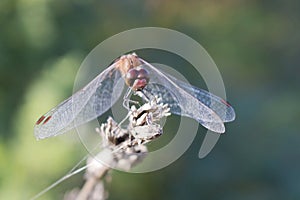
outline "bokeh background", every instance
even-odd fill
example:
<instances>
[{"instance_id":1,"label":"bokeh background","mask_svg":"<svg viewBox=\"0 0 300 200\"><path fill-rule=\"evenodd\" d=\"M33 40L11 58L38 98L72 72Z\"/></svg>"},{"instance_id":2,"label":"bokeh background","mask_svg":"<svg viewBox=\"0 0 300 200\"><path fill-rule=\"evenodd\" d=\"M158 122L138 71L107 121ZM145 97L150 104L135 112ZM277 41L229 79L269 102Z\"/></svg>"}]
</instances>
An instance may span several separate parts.
<instances>
[{"instance_id":1,"label":"bokeh background","mask_svg":"<svg viewBox=\"0 0 300 200\"><path fill-rule=\"evenodd\" d=\"M33 125L39 116L72 94L73 83L78 69L83 59L98 43L115 34L135 27L155 26L169 28L185 33L202 44L216 62L222 75L227 91L227 97L236 110L237 118L234 123L227 124L227 133L222 136L214 150L205 158L201 160L196 157L205 132L205 128L200 128L193 144L183 156L170 166L155 172L144 174L131 174L114 171L108 190L111 200L160 199L208 199L215 200L300 199L300 146L299 121L300 115L299 96L300 30L299 26L300 12L300 1L294 0L283 1L275 0L230 0L218 1L204 0L200 1L194 0L183 1L177 0L131 0L98 1L88 0L0 0L0 199L28 199L62 176L87 153L73 133L37 142L33 135ZM83 173L73 177L46 193L41 199L62 199L65 192L75 187L81 187ZM172 124L165 127L165 132L172 130ZM179 71L178 63L169 62L168 65L175 65ZM198 81L191 78L196 85Z\"/></svg>"}]
</instances>

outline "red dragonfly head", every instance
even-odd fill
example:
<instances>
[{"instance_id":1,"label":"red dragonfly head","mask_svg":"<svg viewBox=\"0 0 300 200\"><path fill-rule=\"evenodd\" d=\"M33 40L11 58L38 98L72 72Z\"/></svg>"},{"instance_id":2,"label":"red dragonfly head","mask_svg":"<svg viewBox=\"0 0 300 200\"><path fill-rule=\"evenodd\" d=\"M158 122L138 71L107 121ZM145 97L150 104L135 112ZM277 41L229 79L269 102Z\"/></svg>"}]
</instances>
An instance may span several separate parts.
<instances>
[{"instance_id":1,"label":"red dragonfly head","mask_svg":"<svg viewBox=\"0 0 300 200\"><path fill-rule=\"evenodd\" d=\"M121 72L124 77L125 81L126 84L134 90L136 91L141 90L148 84L149 80L149 72L141 66L142 64L138 57L135 53L131 54L130 54L122 56L116 61L116 68Z\"/></svg>"}]
</instances>

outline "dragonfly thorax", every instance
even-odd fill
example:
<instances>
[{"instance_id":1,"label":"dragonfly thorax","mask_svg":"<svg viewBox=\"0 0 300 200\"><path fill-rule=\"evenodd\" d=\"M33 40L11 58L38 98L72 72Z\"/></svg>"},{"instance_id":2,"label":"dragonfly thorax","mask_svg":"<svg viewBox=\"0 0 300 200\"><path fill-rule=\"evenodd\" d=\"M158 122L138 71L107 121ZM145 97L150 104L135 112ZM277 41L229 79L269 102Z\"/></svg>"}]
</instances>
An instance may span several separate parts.
<instances>
[{"instance_id":1,"label":"dragonfly thorax","mask_svg":"<svg viewBox=\"0 0 300 200\"><path fill-rule=\"evenodd\" d=\"M129 70L137 67L141 65L143 65L142 64L138 57L134 52L133 54L129 54L121 56L118 60L115 61L116 67L121 73L124 77L126 75Z\"/></svg>"}]
</instances>

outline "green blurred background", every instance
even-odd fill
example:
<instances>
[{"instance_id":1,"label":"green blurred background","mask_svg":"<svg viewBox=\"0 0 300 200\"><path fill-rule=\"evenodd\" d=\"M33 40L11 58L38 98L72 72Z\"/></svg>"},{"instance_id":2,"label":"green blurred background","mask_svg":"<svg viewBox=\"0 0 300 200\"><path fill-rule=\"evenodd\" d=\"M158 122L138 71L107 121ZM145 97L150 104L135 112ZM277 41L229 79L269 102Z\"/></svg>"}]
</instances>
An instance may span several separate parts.
<instances>
[{"instance_id":1,"label":"green blurred background","mask_svg":"<svg viewBox=\"0 0 300 200\"><path fill-rule=\"evenodd\" d=\"M145 174L129 174L121 172L113 172L109 189L110 199L146 199L212 199L216 200L281 199L300 199L300 135L298 130L300 114L299 99L299 63L300 30L299 26L300 12L300 1L294 0L283 1L275 0L235 0L213 1L148 0L144 1L132 0L106 1L80 0L0 0L0 199L28 199L62 176L87 153L72 133L37 142L33 135L33 126L37 118L71 94L76 73L83 59L98 43L115 34L135 27L155 26L169 28L185 33L202 44L216 62L222 75L227 91L227 97L235 108L237 116L235 122L227 125L227 133L222 136L214 150L205 158L201 160L197 157L201 141L205 132L205 128L200 128L196 139L186 153L173 164L161 170ZM44 195L40 199L61 199L66 191L82 184L82 173L64 182Z\"/></svg>"}]
</instances>

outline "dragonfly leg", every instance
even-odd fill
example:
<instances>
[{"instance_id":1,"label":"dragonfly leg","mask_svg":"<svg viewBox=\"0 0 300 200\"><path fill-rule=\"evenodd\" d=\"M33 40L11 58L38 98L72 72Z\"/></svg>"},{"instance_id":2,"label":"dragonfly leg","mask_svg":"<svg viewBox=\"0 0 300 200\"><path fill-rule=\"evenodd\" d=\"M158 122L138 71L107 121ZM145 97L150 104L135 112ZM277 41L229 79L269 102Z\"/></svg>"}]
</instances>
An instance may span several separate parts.
<instances>
[{"instance_id":1,"label":"dragonfly leg","mask_svg":"<svg viewBox=\"0 0 300 200\"><path fill-rule=\"evenodd\" d=\"M130 111L129 102L130 104L130 100L131 90L132 92L131 88L128 88L126 93L123 98L123 107L127 109L129 111Z\"/></svg>"},{"instance_id":2,"label":"dragonfly leg","mask_svg":"<svg viewBox=\"0 0 300 200\"><path fill-rule=\"evenodd\" d=\"M130 110L130 105L128 104L132 103L138 105L140 108L140 105L141 107L140 102L136 101L130 99L130 97L132 93L131 94L132 89L130 88L128 88L128 89L125 95L124 94L123 103L123 107L127 109L129 112Z\"/></svg>"}]
</instances>

